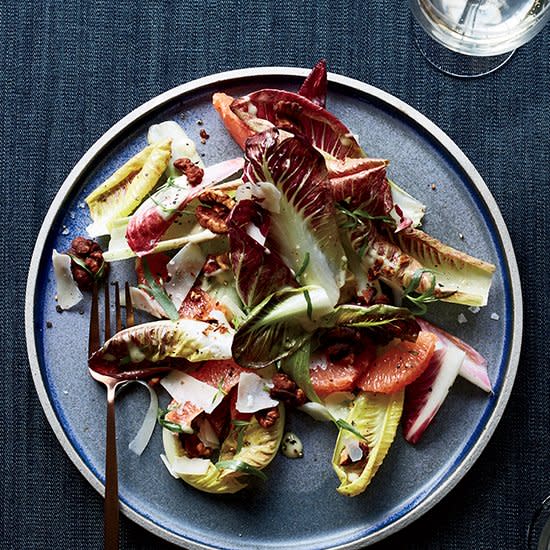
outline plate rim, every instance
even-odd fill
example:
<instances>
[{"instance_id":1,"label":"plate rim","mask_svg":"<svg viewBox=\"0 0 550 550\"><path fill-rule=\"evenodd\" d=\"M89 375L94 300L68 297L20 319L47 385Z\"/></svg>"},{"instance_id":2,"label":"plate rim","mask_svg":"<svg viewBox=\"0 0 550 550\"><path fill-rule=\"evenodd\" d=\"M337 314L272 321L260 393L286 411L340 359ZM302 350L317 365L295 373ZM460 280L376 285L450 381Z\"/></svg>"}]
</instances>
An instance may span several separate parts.
<instances>
[{"instance_id":1,"label":"plate rim","mask_svg":"<svg viewBox=\"0 0 550 550\"><path fill-rule=\"evenodd\" d=\"M519 362L523 332L523 304L519 271L510 235L497 203L480 174L465 154L446 133L433 122L413 107L389 93L376 87L353 78L329 72L327 81L370 96L395 109L414 122L445 148L466 174L479 194L491 216L501 242L510 282L511 310L511 322L509 356L499 393L484 425L469 451L463 456L455 470L428 495L399 518L375 532L356 540L331 547L335 549L354 549L377 542L402 529L423 515L449 493L471 468L487 445L501 418L511 393ZM280 66L243 68L212 74L174 87L152 98L131 111L112 126L89 148L72 169L57 192L43 220L35 245L29 266L25 297L25 331L28 357L33 381L44 413L63 450L80 472L100 495L104 497L104 486L86 464L70 441L59 420L47 393L38 358L35 336L35 321L34 308L39 267L43 249L55 218L66 197L98 154L130 126L149 113L178 98L206 87L241 78L261 77L305 77L311 69ZM181 536L159 525L121 502L120 506L121 512L133 521L150 532L171 543L193 549L208 549L213 547Z\"/></svg>"}]
</instances>

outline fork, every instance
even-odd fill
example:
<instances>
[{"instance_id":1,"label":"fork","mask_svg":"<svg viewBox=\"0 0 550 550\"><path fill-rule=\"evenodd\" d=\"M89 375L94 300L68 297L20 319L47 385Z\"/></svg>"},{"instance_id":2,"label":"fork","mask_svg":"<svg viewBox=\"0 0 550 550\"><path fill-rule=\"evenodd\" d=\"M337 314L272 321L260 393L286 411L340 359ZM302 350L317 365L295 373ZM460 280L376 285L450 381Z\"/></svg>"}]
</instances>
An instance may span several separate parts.
<instances>
[{"instance_id":1,"label":"fork","mask_svg":"<svg viewBox=\"0 0 550 550\"><path fill-rule=\"evenodd\" d=\"M119 510L115 414L115 395L117 387L128 382L123 378L111 376L98 372L89 366L89 372L92 378L106 386L107 392L105 475L104 528L104 544L105 550L118 550L119 526ZM94 283L92 298L89 335L89 357L101 347L100 332L98 288ZM109 339L111 334L111 322L109 288L107 281L104 288L104 337L105 341ZM125 285L126 327L134 326L134 315L128 283L126 281ZM115 299L116 333L123 329L118 282L115 282Z\"/></svg>"}]
</instances>

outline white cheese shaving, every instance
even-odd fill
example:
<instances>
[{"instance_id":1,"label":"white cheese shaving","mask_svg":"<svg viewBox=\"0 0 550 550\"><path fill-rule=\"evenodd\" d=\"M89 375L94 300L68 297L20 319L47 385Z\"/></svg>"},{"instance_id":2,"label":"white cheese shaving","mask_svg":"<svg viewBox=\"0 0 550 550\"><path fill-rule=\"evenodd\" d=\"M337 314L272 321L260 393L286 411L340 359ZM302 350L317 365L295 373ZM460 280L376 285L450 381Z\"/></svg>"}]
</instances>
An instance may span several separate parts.
<instances>
[{"instance_id":1,"label":"white cheese shaving","mask_svg":"<svg viewBox=\"0 0 550 550\"><path fill-rule=\"evenodd\" d=\"M251 223L249 223L246 227L246 232L253 240L257 241L260 245L264 246L266 239L266 238L261 232L259 228L255 224Z\"/></svg>"},{"instance_id":2,"label":"white cheese shaving","mask_svg":"<svg viewBox=\"0 0 550 550\"><path fill-rule=\"evenodd\" d=\"M180 456L175 459L171 465L174 472L178 475L204 475L208 470L212 463L209 459L195 458L191 458L184 456Z\"/></svg>"},{"instance_id":3,"label":"white cheese shaving","mask_svg":"<svg viewBox=\"0 0 550 550\"><path fill-rule=\"evenodd\" d=\"M136 382L146 387L149 392L150 398L150 403L146 414L139 430L133 440L129 443L128 448L137 455L140 456L143 452L149 442L157 422L158 404L158 398L154 389L145 382L137 379Z\"/></svg>"},{"instance_id":4,"label":"white cheese shaving","mask_svg":"<svg viewBox=\"0 0 550 550\"><path fill-rule=\"evenodd\" d=\"M326 354L327 353L317 352L311 355L310 363L310 367L313 371L318 370L325 371L328 367L328 362Z\"/></svg>"},{"instance_id":5,"label":"white cheese shaving","mask_svg":"<svg viewBox=\"0 0 550 550\"><path fill-rule=\"evenodd\" d=\"M177 402L182 403L189 402L200 409L208 413L213 411L223 398L223 393L216 388L210 385L196 379L190 375L179 371L173 370L167 376L162 379L160 383L166 390Z\"/></svg>"},{"instance_id":6,"label":"white cheese shaving","mask_svg":"<svg viewBox=\"0 0 550 550\"><path fill-rule=\"evenodd\" d=\"M79 303L84 298L74 279L70 268L71 264L71 257L67 254L59 254L54 248L52 255L52 259L57 290L57 301L59 306L64 310L69 309Z\"/></svg>"},{"instance_id":7,"label":"white cheese shaving","mask_svg":"<svg viewBox=\"0 0 550 550\"><path fill-rule=\"evenodd\" d=\"M220 447L220 442L218 437L211 424L205 417L201 422L198 434L197 434L199 439L205 446L216 449Z\"/></svg>"},{"instance_id":8,"label":"white cheese shaving","mask_svg":"<svg viewBox=\"0 0 550 550\"><path fill-rule=\"evenodd\" d=\"M167 263L167 271L170 278L165 287L177 310L179 308L194 284L206 260L206 255L198 244L192 243L188 243Z\"/></svg>"},{"instance_id":9,"label":"white cheese shaving","mask_svg":"<svg viewBox=\"0 0 550 550\"><path fill-rule=\"evenodd\" d=\"M152 298L148 293L137 287L130 287L130 295L132 302L134 308L148 313L157 318L161 319L166 318L166 313L157 301ZM124 302L121 299L121 304L124 305L125 299L124 295ZM124 292L120 293L124 294Z\"/></svg>"},{"instance_id":10,"label":"white cheese shaving","mask_svg":"<svg viewBox=\"0 0 550 550\"><path fill-rule=\"evenodd\" d=\"M359 445L359 440L355 438L347 437L344 440L344 447L348 455L352 462L356 462L360 460L363 456L363 452Z\"/></svg>"},{"instance_id":11,"label":"white cheese shaving","mask_svg":"<svg viewBox=\"0 0 550 550\"><path fill-rule=\"evenodd\" d=\"M160 454L160 457L163 463L172 477L176 478L174 479L179 479L179 477L173 469L170 463L165 454Z\"/></svg>"},{"instance_id":12,"label":"white cheese shaving","mask_svg":"<svg viewBox=\"0 0 550 550\"><path fill-rule=\"evenodd\" d=\"M238 391L236 406L237 411L244 413L253 413L264 409L273 407L278 405L278 401L271 398L269 394L269 387L270 381L261 377L254 373L241 373L239 378Z\"/></svg>"}]
</instances>

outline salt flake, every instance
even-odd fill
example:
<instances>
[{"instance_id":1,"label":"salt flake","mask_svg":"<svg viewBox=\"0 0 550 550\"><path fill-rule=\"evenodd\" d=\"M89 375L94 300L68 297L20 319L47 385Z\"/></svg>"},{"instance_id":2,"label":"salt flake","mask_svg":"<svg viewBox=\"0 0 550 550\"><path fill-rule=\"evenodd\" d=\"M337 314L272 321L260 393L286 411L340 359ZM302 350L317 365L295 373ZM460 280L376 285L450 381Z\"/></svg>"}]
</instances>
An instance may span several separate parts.
<instances>
[{"instance_id":1,"label":"salt flake","mask_svg":"<svg viewBox=\"0 0 550 550\"><path fill-rule=\"evenodd\" d=\"M462 313L461 312L458 316L458 323L461 324L467 323L467 319L465 315Z\"/></svg>"},{"instance_id":2,"label":"salt flake","mask_svg":"<svg viewBox=\"0 0 550 550\"><path fill-rule=\"evenodd\" d=\"M495 312L493 312L490 317L491 317L492 320L494 320L498 321L500 318L500 316Z\"/></svg>"}]
</instances>

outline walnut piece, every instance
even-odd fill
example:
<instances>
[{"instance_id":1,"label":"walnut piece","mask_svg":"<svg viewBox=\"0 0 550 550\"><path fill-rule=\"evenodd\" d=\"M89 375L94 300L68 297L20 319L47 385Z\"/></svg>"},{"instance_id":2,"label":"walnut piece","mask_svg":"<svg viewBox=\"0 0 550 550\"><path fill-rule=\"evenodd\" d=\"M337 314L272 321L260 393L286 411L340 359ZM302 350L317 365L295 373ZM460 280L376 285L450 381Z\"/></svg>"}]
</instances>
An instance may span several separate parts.
<instances>
[{"instance_id":1,"label":"walnut piece","mask_svg":"<svg viewBox=\"0 0 550 550\"><path fill-rule=\"evenodd\" d=\"M227 222L231 210L236 202L223 191L214 189L206 189L198 197L202 205L197 206L195 212L195 216L199 224L203 227L217 234L228 233L228 227Z\"/></svg>"},{"instance_id":2,"label":"walnut piece","mask_svg":"<svg viewBox=\"0 0 550 550\"><path fill-rule=\"evenodd\" d=\"M102 250L98 243L92 240L80 236L73 239L68 254L72 257L71 266L71 270L74 279L78 286L82 290L90 290L96 280L105 276L108 271L108 264L104 262ZM75 258L79 259L86 267L79 265Z\"/></svg>"},{"instance_id":3,"label":"walnut piece","mask_svg":"<svg viewBox=\"0 0 550 550\"><path fill-rule=\"evenodd\" d=\"M272 381L274 385L270 390L270 397L283 402L289 406L298 407L304 404L307 399L305 394L289 376L283 373L278 373L273 376Z\"/></svg>"},{"instance_id":4,"label":"walnut piece","mask_svg":"<svg viewBox=\"0 0 550 550\"><path fill-rule=\"evenodd\" d=\"M202 181L204 174L204 170L198 166L193 163L191 159L185 157L177 159L173 163L175 168L186 176L188 181L191 186L195 186L199 185Z\"/></svg>"},{"instance_id":5,"label":"walnut piece","mask_svg":"<svg viewBox=\"0 0 550 550\"><path fill-rule=\"evenodd\" d=\"M261 427L265 429L272 427L280 416L279 412L278 407L272 407L274 408L266 409L262 410L255 413L256 418Z\"/></svg>"}]
</instances>

